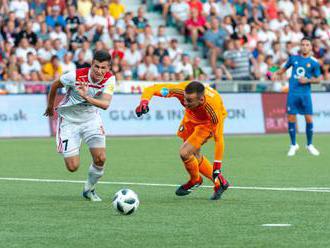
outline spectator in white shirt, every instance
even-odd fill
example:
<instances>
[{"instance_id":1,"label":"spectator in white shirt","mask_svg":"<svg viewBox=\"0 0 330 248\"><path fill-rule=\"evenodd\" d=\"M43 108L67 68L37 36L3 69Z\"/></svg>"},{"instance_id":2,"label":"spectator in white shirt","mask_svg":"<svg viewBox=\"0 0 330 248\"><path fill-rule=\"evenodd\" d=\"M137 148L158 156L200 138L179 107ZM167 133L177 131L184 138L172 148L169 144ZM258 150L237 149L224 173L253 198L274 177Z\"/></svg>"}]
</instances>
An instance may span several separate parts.
<instances>
[{"instance_id":1,"label":"spectator in white shirt","mask_svg":"<svg viewBox=\"0 0 330 248\"><path fill-rule=\"evenodd\" d=\"M190 8L187 2L183 0L174 0L170 8L171 14L175 22L179 27L183 26L184 22L189 19Z\"/></svg>"},{"instance_id":2,"label":"spectator in white shirt","mask_svg":"<svg viewBox=\"0 0 330 248\"><path fill-rule=\"evenodd\" d=\"M56 54L56 51L53 49L52 44L50 40L45 40L42 48L38 49L37 56L38 54L38 60L43 64L50 61L51 57Z\"/></svg>"},{"instance_id":3,"label":"spectator in white shirt","mask_svg":"<svg viewBox=\"0 0 330 248\"><path fill-rule=\"evenodd\" d=\"M36 54L36 50L32 47L30 45L27 39L26 38L22 38L20 42L20 44L18 48L16 49L15 53L19 61L23 62L27 61L27 55L30 51L31 52L35 55Z\"/></svg>"},{"instance_id":4,"label":"spectator in white shirt","mask_svg":"<svg viewBox=\"0 0 330 248\"><path fill-rule=\"evenodd\" d=\"M179 62L176 67L176 73L179 74L183 73L185 81L186 80L192 80L193 78L193 68L188 54L183 54L182 57L182 61Z\"/></svg>"},{"instance_id":5,"label":"spectator in white shirt","mask_svg":"<svg viewBox=\"0 0 330 248\"><path fill-rule=\"evenodd\" d=\"M68 72L76 70L76 66L72 61L73 56L72 53L69 52L64 55L64 57L63 62L60 62L62 69L63 74Z\"/></svg>"},{"instance_id":6,"label":"spectator in white shirt","mask_svg":"<svg viewBox=\"0 0 330 248\"><path fill-rule=\"evenodd\" d=\"M158 70L155 64L153 64L151 56L146 56L143 63L138 66L138 79L141 80L145 80L150 81L155 80L159 77Z\"/></svg>"},{"instance_id":7,"label":"spectator in white shirt","mask_svg":"<svg viewBox=\"0 0 330 248\"><path fill-rule=\"evenodd\" d=\"M62 27L58 22L55 26L55 30L50 33L50 38L51 40L60 39L63 46L63 47L67 48L68 46L68 41L66 33L65 34L62 30Z\"/></svg>"},{"instance_id":8,"label":"spectator in white shirt","mask_svg":"<svg viewBox=\"0 0 330 248\"><path fill-rule=\"evenodd\" d=\"M294 11L294 6L291 0L280 0L278 3L278 9L282 11L283 11L287 18L290 18L292 14Z\"/></svg>"},{"instance_id":9,"label":"spectator in white shirt","mask_svg":"<svg viewBox=\"0 0 330 248\"><path fill-rule=\"evenodd\" d=\"M28 14L29 8L28 2L25 0L11 0L9 4L9 10L15 12L17 18L21 19L25 19L26 15Z\"/></svg>"},{"instance_id":10,"label":"spectator in white shirt","mask_svg":"<svg viewBox=\"0 0 330 248\"><path fill-rule=\"evenodd\" d=\"M38 60L36 60L35 56L32 52L28 52L27 55L27 61L21 65L21 71L25 80L31 81L32 80L31 76L32 72L36 72L40 79L41 67L41 66Z\"/></svg>"},{"instance_id":11,"label":"spectator in white shirt","mask_svg":"<svg viewBox=\"0 0 330 248\"><path fill-rule=\"evenodd\" d=\"M172 39L170 43L170 45L168 49L169 56L173 65L175 66L180 62L181 58L181 56L183 52L181 48L179 48L177 39Z\"/></svg>"},{"instance_id":12,"label":"spectator in white shirt","mask_svg":"<svg viewBox=\"0 0 330 248\"><path fill-rule=\"evenodd\" d=\"M84 55L84 61L90 64L91 64L93 57L93 53L91 49L90 48L90 42L87 41L83 42L82 47L82 48L77 49L75 52L73 60L76 61L78 61L78 56L81 51L83 51Z\"/></svg>"},{"instance_id":13,"label":"spectator in white shirt","mask_svg":"<svg viewBox=\"0 0 330 248\"><path fill-rule=\"evenodd\" d=\"M137 43L135 42L136 41L132 42L129 49L126 49L124 57L128 65L132 68L134 76L136 73L138 64L139 64L142 58L141 52L138 49Z\"/></svg>"}]
</instances>

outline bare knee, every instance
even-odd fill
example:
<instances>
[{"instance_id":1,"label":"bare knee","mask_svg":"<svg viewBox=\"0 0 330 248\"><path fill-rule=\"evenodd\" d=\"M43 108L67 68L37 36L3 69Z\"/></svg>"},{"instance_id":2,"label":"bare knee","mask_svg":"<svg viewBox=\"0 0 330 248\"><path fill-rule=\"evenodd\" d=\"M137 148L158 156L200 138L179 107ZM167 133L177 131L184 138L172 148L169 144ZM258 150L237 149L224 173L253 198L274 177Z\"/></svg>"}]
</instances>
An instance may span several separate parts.
<instances>
[{"instance_id":1,"label":"bare knee","mask_svg":"<svg viewBox=\"0 0 330 248\"><path fill-rule=\"evenodd\" d=\"M68 170L68 171L73 172L75 172L79 167L79 161L71 160L66 161L68 160L65 161L66 167Z\"/></svg>"},{"instance_id":2,"label":"bare knee","mask_svg":"<svg viewBox=\"0 0 330 248\"><path fill-rule=\"evenodd\" d=\"M106 159L106 155L103 153L102 153L98 154L98 155L94 157L94 164L98 166L103 166L105 163Z\"/></svg>"},{"instance_id":3,"label":"bare knee","mask_svg":"<svg viewBox=\"0 0 330 248\"><path fill-rule=\"evenodd\" d=\"M184 145L182 145L179 152L180 154L181 159L184 161L188 160L193 154L193 152Z\"/></svg>"}]
</instances>

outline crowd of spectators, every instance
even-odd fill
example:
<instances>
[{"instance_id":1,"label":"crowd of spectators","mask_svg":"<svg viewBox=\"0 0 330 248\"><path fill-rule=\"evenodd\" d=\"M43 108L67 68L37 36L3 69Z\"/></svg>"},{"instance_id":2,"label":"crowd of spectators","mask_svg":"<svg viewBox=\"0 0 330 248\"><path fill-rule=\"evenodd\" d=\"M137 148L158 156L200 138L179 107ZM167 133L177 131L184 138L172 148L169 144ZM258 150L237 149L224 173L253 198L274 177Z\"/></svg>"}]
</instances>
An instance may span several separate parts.
<instances>
[{"instance_id":1,"label":"crowd of spectators","mask_svg":"<svg viewBox=\"0 0 330 248\"><path fill-rule=\"evenodd\" d=\"M276 71L287 59L291 55L298 53L300 40L305 36L313 38L313 56L319 60L325 80L330 80L330 0L324 0L203 0L152 0L156 10L160 10L168 25L174 26L191 41L195 50L202 50L204 56L208 58L214 74L218 74L219 67L222 71L223 79L250 80L248 79L262 80L266 79L270 72Z\"/></svg>"},{"instance_id":2,"label":"crowd of spectators","mask_svg":"<svg viewBox=\"0 0 330 248\"><path fill-rule=\"evenodd\" d=\"M178 40L170 37L166 34L166 26L161 25L153 33L152 20L146 18L144 4L135 12L127 12L120 0L68 0L0 0L0 81L51 81L68 71L89 66L95 50L108 49L113 58L112 69L118 80L189 80L193 79L206 80L265 80L269 72L276 71L287 59L289 55L299 53L299 43L302 37L307 36L313 38L313 46L314 56L321 62L324 79L330 80L330 0L189 0L144 0L146 4L152 1L154 11L160 10L167 25L177 27L188 43L192 42L194 50L200 51L202 56L208 59L212 70L212 75L207 74L202 70L200 57L191 57L189 51L182 51L178 45Z\"/></svg>"}]
</instances>

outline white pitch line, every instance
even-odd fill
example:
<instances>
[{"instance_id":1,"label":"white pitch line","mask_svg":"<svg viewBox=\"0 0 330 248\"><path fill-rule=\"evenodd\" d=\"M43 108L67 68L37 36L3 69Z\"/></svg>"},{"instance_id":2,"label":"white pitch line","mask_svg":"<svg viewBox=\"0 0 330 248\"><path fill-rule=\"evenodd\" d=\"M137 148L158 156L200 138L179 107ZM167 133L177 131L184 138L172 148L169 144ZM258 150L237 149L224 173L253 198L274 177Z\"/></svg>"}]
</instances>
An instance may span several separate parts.
<instances>
[{"instance_id":1,"label":"white pitch line","mask_svg":"<svg viewBox=\"0 0 330 248\"><path fill-rule=\"evenodd\" d=\"M230 186L231 189L253 190L272 191L280 191L303 192L313 192L326 193L330 193L330 188L326 187L285 187L281 188L273 187L267 187L245 186ZM81 184L86 182L82 180L75 180L53 179L46 179L24 178L16 178L0 177L0 181L18 181L31 182L54 183L72 183ZM180 185L172 184L147 183L129 182L118 182L100 181L99 184L122 185L130 185L143 186L166 187L177 187ZM211 188L214 186L200 186L206 188Z\"/></svg>"},{"instance_id":2,"label":"white pitch line","mask_svg":"<svg viewBox=\"0 0 330 248\"><path fill-rule=\"evenodd\" d=\"M293 225L289 224L263 224L260 226L267 227L290 227Z\"/></svg>"}]
</instances>

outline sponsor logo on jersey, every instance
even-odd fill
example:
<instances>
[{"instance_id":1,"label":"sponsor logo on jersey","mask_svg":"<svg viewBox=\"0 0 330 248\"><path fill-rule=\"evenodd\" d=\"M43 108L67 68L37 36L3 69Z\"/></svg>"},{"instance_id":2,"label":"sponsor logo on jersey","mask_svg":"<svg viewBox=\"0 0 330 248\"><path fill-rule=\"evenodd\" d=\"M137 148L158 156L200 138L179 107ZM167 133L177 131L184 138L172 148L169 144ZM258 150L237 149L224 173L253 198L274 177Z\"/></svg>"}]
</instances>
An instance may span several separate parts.
<instances>
[{"instance_id":1,"label":"sponsor logo on jersey","mask_svg":"<svg viewBox=\"0 0 330 248\"><path fill-rule=\"evenodd\" d=\"M169 89L167 88L163 88L160 90L160 94L164 97L166 97L169 93Z\"/></svg>"}]
</instances>

